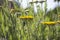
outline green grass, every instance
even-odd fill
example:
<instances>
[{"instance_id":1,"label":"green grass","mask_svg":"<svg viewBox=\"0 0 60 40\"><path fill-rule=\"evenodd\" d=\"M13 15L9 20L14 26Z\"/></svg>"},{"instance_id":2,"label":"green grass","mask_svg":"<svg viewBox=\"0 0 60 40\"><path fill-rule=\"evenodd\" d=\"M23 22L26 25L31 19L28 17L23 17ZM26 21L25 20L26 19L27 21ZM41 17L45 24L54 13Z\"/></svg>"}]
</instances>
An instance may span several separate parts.
<instances>
[{"instance_id":1,"label":"green grass","mask_svg":"<svg viewBox=\"0 0 60 40\"><path fill-rule=\"evenodd\" d=\"M17 17L17 15L15 15L16 13L15 12L12 12L11 14L9 8L6 7L5 6L2 9L0 9L0 38L4 39L3 38L8 40L60 40L60 25L59 24L56 24L56 25L43 25L43 24L41 24L40 22L43 22L43 21L56 21L57 19L56 18L57 18L57 16L56 17L54 15L58 15L58 13L57 12L60 12L58 11L56 12L56 10L52 10L48 12L48 14L46 14L46 12L41 9L38 9L38 13L37 14L34 14L32 7L29 8L27 10L29 10L28 16L33 16L34 18L33 19L21 19ZM21 14L21 16L27 16L25 15L25 10L21 8L16 7L18 5L14 4L15 8L14 9L20 10L22 14ZM45 8L45 10L47 5L45 4L46 5ZM3 10L1 11L1 10ZM46 14L46 15L45 14ZM45 15L45 16L44 16Z\"/></svg>"}]
</instances>

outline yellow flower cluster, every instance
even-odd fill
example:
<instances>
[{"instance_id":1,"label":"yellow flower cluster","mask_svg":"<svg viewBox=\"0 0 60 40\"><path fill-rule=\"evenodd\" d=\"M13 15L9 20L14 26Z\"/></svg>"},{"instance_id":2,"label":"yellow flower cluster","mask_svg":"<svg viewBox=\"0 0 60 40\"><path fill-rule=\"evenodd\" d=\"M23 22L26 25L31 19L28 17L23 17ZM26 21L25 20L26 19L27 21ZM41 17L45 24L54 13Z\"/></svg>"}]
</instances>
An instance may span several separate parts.
<instances>
[{"instance_id":1,"label":"yellow flower cluster","mask_svg":"<svg viewBox=\"0 0 60 40\"><path fill-rule=\"evenodd\" d=\"M56 22L40 22L43 24L51 25L56 24Z\"/></svg>"},{"instance_id":2,"label":"yellow flower cluster","mask_svg":"<svg viewBox=\"0 0 60 40\"><path fill-rule=\"evenodd\" d=\"M20 16L20 18L25 19L29 19L34 17L32 16Z\"/></svg>"}]
</instances>

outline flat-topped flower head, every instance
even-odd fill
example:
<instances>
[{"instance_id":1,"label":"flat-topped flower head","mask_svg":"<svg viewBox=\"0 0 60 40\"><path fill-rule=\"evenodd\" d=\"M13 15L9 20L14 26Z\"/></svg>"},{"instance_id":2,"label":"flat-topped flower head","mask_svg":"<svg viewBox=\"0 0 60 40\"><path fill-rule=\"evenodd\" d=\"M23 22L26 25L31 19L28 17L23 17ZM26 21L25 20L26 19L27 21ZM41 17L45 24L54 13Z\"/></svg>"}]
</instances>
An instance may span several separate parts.
<instances>
[{"instance_id":1,"label":"flat-topped flower head","mask_svg":"<svg viewBox=\"0 0 60 40\"><path fill-rule=\"evenodd\" d=\"M33 19L33 16L21 16L18 18L25 19Z\"/></svg>"},{"instance_id":2,"label":"flat-topped flower head","mask_svg":"<svg viewBox=\"0 0 60 40\"><path fill-rule=\"evenodd\" d=\"M56 24L56 22L40 22L43 24L52 25Z\"/></svg>"}]
</instances>

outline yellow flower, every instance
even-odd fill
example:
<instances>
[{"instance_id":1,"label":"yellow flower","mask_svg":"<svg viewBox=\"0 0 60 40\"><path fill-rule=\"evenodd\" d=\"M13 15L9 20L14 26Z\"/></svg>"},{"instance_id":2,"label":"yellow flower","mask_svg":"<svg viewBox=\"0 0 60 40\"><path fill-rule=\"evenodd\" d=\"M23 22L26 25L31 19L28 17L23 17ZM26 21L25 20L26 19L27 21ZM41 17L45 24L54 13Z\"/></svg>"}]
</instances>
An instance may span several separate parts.
<instances>
[{"instance_id":1,"label":"yellow flower","mask_svg":"<svg viewBox=\"0 0 60 40\"><path fill-rule=\"evenodd\" d=\"M20 16L20 18L25 19L29 19L34 17L31 16Z\"/></svg>"},{"instance_id":2,"label":"yellow flower","mask_svg":"<svg viewBox=\"0 0 60 40\"><path fill-rule=\"evenodd\" d=\"M43 24L51 25L56 24L56 22L40 22Z\"/></svg>"}]
</instances>

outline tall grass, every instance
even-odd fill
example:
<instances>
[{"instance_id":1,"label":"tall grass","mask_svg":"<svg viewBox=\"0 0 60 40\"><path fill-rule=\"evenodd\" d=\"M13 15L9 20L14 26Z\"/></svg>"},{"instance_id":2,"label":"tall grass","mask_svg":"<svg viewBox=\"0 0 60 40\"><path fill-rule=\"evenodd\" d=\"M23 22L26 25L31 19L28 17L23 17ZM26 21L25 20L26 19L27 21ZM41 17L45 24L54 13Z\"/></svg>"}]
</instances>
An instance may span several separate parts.
<instances>
[{"instance_id":1,"label":"tall grass","mask_svg":"<svg viewBox=\"0 0 60 40\"><path fill-rule=\"evenodd\" d=\"M7 4L1 8L0 8L0 38L2 40L4 39L4 40L60 40L60 27L59 27L60 25L59 24L56 24L56 25L45 25L40 23L40 22L44 22L44 21L51 21L51 19L52 19L52 21L57 21L57 20L54 20L55 19L55 16L54 16L55 14L52 13L56 13L54 11L51 11L50 13L46 14L46 7L47 7L46 3L45 4L46 6L45 6L45 11L43 11L42 9L39 8L38 10L38 13L35 16L33 11L33 8L32 7L28 8L29 12L28 13L27 16L33 16L33 19L22 19L18 17L17 16L16 14L17 14L17 11L14 11L14 12L10 12L10 9L6 6ZM14 8L15 10L19 10L20 12L19 12L21 15L20 16L26 16L26 14L25 14L25 10L21 8L17 7L17 5L14 3ZM52 17L54 17L54 19ZM8 4L8 1L7 1ZM57 11L58 12L58 11ZM58 14L58 13L57 14ZM52 14L53 14L53 15Z\"/></svg>"}]
</instances>

